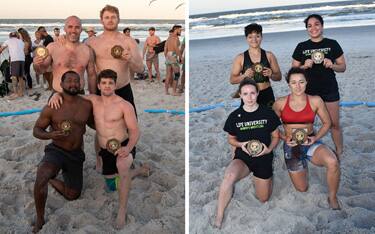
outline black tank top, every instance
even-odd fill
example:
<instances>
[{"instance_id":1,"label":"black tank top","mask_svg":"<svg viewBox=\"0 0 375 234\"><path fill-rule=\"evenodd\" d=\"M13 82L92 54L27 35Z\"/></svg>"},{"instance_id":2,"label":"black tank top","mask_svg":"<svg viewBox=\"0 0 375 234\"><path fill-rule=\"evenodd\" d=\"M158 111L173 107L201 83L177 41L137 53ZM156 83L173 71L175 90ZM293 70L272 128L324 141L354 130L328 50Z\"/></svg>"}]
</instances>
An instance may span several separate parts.
<instances>
[{"instance_id":1,"label":"black tank top","mask_svg":"<svg viewBox=\"0 0 375 234\"><path fill-rule=\"evenodd\" d=\"M243 75L247 69L252 67L253 63L254 64L251 60L248 49L245 51L244 52L244 57L242 73ZM267 58L265 50L261 49L261 58L260 63L261 63L263 67L267 67L270 68L270 64ZM269 78L265 76L261 75L254 76L255 83L262 83L269 82Z\"/></svg>"}]
</instances>

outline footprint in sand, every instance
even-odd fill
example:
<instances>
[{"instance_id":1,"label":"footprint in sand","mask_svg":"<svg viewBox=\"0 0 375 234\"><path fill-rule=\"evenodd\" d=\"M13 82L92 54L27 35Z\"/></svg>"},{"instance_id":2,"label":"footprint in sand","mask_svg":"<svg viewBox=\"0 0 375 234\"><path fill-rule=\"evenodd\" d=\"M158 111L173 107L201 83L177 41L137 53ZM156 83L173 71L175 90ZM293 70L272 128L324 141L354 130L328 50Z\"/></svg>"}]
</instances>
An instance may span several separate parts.
<instances>
[{"instance_id":1,"label":"footprint in sand","mask_svg":"<svg viewBox=\"0 0 375 234\"><path fill-rule=\"evenodd\" d=\"M151 160L156 162L160 162L162 157L160 157L162 156L154 152L148 151L147 152L146 150L145 155L147 155L150 160L151 158Z\"/></svg>"},{"instance_id":2,"label":"footprint in sand","mask_svg":"<svg viewBox=\"0 0 375 234\"><path fill-rule=\"evenodd\" d=\"M75 216L73 220L71 225L73 229L80 229L86 226L87 225L91 224L95 224L97 220L98 219L89 213L85 212L83 213L78 214L80 215Z\"/></svg>"},{"instance_id":3,"label":"footprint in sand","mask_svg":"<svg viewBox=\"0 0 375 234\"><path fill-rule=\"evenodd\" d=\"M10 136L14 136L14 135L16 131L14 128L6 127L4 127L0 126L0 135L1 137Z\"/></svg>"},{"instance_id":4,"label":"footprint in sand","mask_svg":"<svg viewBox=\"0 0 375 234\"><path fill-rule=\"evenodd\" d=\"M361 133L354 139L357 141L375 140L375 133Z\"/></svg>"},{"instance_id":5,"label":"footprint in sand","mask_svg":"<svg viewBox=\"0 0 375 234\"><path fill-rule=\"evenodd\" d=\"M12 157L14 161L18 161L23 160L25 156L29 156L29 155L44 151L43 150L44 144L45 143L38 141L33 141L35 142L30 142L27 144L25 145L24 143L22 146L14 148L13 152L12 153Z\"/></svg>"},{"instance_id":6,"label":"footprint in sand","mask_svg":"<svg viewBox=\"0 0 375 234\"><path fill-rule=\"evenodd\" d=\"M24 130L28 130L26 131L32 130L35 124L35 121L28 121L26 122L22 122L21 124L21 128Z\"/></svg>"},{"instance_id":7,"label":"footprint in sand","mask_svg":"<svg viewBox=\"0 0 375 234\"><path fill-rule=\"evenodd\" d=\"M360 207L371 211L375 210L375 203L374 203L372 198L375 196L375 193L365 193L367 194L362 194L350 197L346 202L347 205L351 207Z\"/></svg>"},{"instance_id":8,"label":"footprint in sand","mask_svg":"<svg viewBox=\"0 0 375 234\"><path fill-rule=\"evenodd\" d=\"M58 209L62 208L66 202L64 201L62 197L53 196L49 196L47 202L46 207L51 209L52 213L53 212Z\"/></svg>"},{"instance_id":9,"label":"footprint in sand","mask_svg":"<svg viewBox=\"0 0 375 234\"><path fill-rule=\"evenodd\" d=\"M171 191L168 192L163 194L161 201L162 206L165 207L172 207L177 204L178 200L177 202L177 194L175 192Z\"/></svg>"},{"instance_id":10,"label":"footprint in sand","mask_svg":"<svg viewBox=\"0 0 375 234\"><path fill-rule=\"evenodd\" d=\"M150 220L148 223L141 228L139 229L139 233L154 233L163 234L172 233L169 231L164 229L164 223L160 220Z\"/></svg>"},{"instance_id":11,"label":"footprint in sand","mask_svg":"<svg viewBox=\"0 0 375 234\"><path fill-rule=\"evenodd\" d=\"M202 177L202 175L198 174L190 174L189 179L190 183L191 182L198 180L200 181Z\"/></svg>"},{"instance_id":12,"label":"footprint in sand","mask_svg":"<svg viewBox=\"0 0 375 234\"><path fill-rule=\"evenodd\" d=\"M166 189L163 191L167 191L173 188L177 185L177 182L175 178L174 179L174 175L166 173L161 172L161 173L156 174L156 173L151 176L151 181L157 184L158 184L164 188Z\"/></svg>"},{"instance_id":13,"label":"footprint in sand","mask_svg":"<svg viewBox=\"0 0 375 234\"><path fill-rule=\"evenodd\" d=\"M147 197L145 197L143 202L146 202L150 201L150 202L155 204L160 203L163 195L163 193L158 191L153 191L151 195Z\"/></svg>"},{"instance_id":14,"label":"footprint in sand","mask_svg":"<svg viewBox=\"0 0 375 234\"><path fill-rule=\"evenodd\" d=\"M129 207L129 213L133 214L136 220L143 222L147 222L154 219L159 219L160 217L159 211L156 204L151 201L146 199L145 202L139 203L141 204L138 203L136 207L131 207L131 210Z\"/></svg>"},{"instance_id":15,"label":"footprint in sand","mask_svg":"<svg viewBox=\"0 0 375 234\"><path fill-rule=\"evenodd\" d=\"M27 137L22 138L18 137L14 138L13 138L9 140L6 144L8 148L14 148L19 147L25 145L25 142L28 142L30 139Z\"/></svg>"},{"instance_id":16,"label":"footprint in sand","mask_svg":"<svg viewBox=\"0 0 375 234\"><path fill-rule=\"evenodd\" d=\"M28 215L32 215L35 214L35 205L34 200L29 199L29 200L24 207L24 213Z\"/></svg>"},{"instance_id":17,"label":"footprint in sand","mask_svg":"<svg viewBox=\"0 0 375 234\"><path fill-rule=\"evenodd\" d=\"M354 223L354 226L365 229L372 229L374 225L375 215L375 213L367 210L365 210L362 212L355 213L352 217L351 215L351 219Z\"/></svg>"},{"instance_id":18,"label":"footprint in sand","mask_svg":"<svg viewBox=\"0 0 375 234\"><path fill-rule=\"evenodd\" d=\"M12 156L12 151L14 150L10 149L6 149L0 157L1 158L8 161L12 161L14 160Z\"/></svg>"},{"instance_id":19,"label":"footprint in sand","mask_svg":"<svg viewBox=\"0 0 375 234\"><path fill-rule=\"evenodd\" d=\"M205 172L209 173L213 172L217 172L219 167L218 168L217 162L210 162L212 163L207 163L201 166L203 167L201 167Z\"/></svg>"},{"instance_id":20,"label":"footprint in sand","mask_svg":"<svg viewBox=\"0 0 375 234\"><path fill-rule=\"evenodd\" d=\"M362 141L360 145L361 151L361 152L366 153L373 153L375 150L375 145L373 141L368 141L368 140L366 141Z\"/></svg>"}]
</instances>

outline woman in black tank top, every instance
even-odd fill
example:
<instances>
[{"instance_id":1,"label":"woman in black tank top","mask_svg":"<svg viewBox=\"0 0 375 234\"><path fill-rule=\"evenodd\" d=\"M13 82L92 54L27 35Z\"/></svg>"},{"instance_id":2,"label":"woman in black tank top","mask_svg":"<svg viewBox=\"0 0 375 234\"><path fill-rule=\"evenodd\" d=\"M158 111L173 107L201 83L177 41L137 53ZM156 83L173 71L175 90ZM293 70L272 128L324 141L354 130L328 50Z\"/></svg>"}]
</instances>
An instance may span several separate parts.
<instances>
[{"instance_id":1,"label":"woman in black tank top","mask_svg":"<svg viewBox=\"0 0 375 234\"><path fill-rule=\"evenodd\" d=\"M245 34L249 47L249 49L238 55L234 60L230 79L231 84L238 84L246 77L252 78L257 83L259 90L258 103L267 106L272 107L275 99L271 85L269 80L277 81L281 80L281 72L275 56L270 52L268 52L261 48L262 34L262 27L257 24L251 24L245 27Z\"/></svg>"}]
</instances>

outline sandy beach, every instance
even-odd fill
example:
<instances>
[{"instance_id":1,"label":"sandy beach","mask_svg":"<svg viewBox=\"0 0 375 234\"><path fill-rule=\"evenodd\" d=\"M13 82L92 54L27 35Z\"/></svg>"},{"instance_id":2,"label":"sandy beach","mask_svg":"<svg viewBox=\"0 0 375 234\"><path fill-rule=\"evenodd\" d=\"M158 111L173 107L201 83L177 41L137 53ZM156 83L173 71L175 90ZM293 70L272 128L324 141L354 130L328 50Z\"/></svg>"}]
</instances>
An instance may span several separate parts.
<instances>
[{"instance_id":1,"label":"sandy beach","mask_svg":"<svg viewBox=\"0 0 375 234\"><path fill-rule=\"evenodd\" d=\"M185 200L184 159L185 154L184 145L184 116L175 116L168 114L153 114L145 113L143 109L176 109L180 110L184 108L184 96L178 97L164 95L164 84L150 83L143 80L131 82L137 108L141 136L137 145L136 166L142 163L148 163L151 167L151 174L149 178L139 177L133 179L128 205L128 223L122 231L118 232L111 226L116 216L118 205L118 193L105 193L103 176L94 170L95 161L94 142L95 131L88 128L84 138L86 158L84 165L84 174L82 194L78 200L68 202L49 186L46 208L46 223L40 233L183 233L185 228ZM35 208L33 196L33 189L37 166L44 154L44 146L50 142L37 139L32 136L32 130L39 113L29 115L6 117L0 117L0 233L31 233L31 224L35 216ZM0 98L0 112L17 111L44 107L50 94L39 89L31 91L43 92L39 101L34 101L30 96L11 101ZM162 78L165 76L165 66L161 65ZM163 64L162 58L159 64Z\"/></svg>"},{"instance_id":2,"label":"sandy beach","mask_svg":"<svg viewBox=\"0 0 375 234\"><path fill-rule=\"evenodd\" d=\"M225 170L231 159L227 135L222 129L226 118L234 108L229 106L199 113L190 113L189 133L190 149L189 155L190 165L190 214L190 233L375 233L375 172L374 168L375 136L374 129L375 109L362 105L354 107L342 107L340 113L345 145L341 170L341 180L338 197L344 208L340 211L328 210L325 170L309 164L309 190L305 193L296 192L287 173L280 144L275 152L273 193L269 202L261 204L255 197L251 174L235 185L235 192L231 201L226 210L221 231L212 227L216 210L218 191ZM220 102L231 103L235 101L229 96L237 89L237 85L230 85L229 79L232 62L235 56L248 48L245 36L190 41L190 107L196 107L215 104ZM374 56L375 46L373 36L375 32L374 26L347 28L325 29L324 36L338 41L344 50L347 66L346 72L336 74L342 101L375 101ZM283 74L290 68L292 54L297 44L308 39L306 31L264 34L262 48L274 52ZM283 77L283 81L271 83L276 97L286 95L289 89ZM333 147L331 137L329 133L322 139L328 146Z\"/></svg>"}]
</instances>

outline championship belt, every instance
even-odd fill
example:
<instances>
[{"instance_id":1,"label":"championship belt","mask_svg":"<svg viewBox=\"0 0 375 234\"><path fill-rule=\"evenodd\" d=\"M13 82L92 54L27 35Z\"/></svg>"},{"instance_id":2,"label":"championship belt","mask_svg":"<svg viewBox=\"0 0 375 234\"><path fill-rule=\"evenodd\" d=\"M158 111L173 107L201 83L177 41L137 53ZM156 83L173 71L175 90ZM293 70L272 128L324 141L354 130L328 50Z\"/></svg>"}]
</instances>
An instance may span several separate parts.
<instances>
[{"instance_id":1,"label":"championship belt","mask_svg":"<svg viewBox=\"0 0 375 234\"><path fill-rule=\"evenodd\" d=\"M117 59L122 57L122 52L123 54L124 48L120 45L116 45L112 47L111 51L111 55L115 58L117 58Z\"/></svg>"},{"instance_id":2,"label":"championship belt","mask_svg":"<svg viewBox=\"0 0 375 234\"><path fill-rule=\"evenodd\" d=\"M65 133L63 134L67 136L68 134L69 136L70 131L71 133L72 127L71 121L67 120L65 120L61 122L60 125L61 130Z\"/></svg>"},{"instance_id":3,"label":"championship belt","mask_svg":"<svg viewBox=\"0 0 375 234\"><path fill-rule=\"evenodd\" d=\"M121 144L117 139L113 138L113 139L108 140L106 146L106 148L110 153L114 154L121 146Z\"/></svg>"},{"instance_id":4,"label":"championship belt","mask_svg":"<svg viewBox=\"0 0 375 234\"><path fill-rule=\"evenodd\" d=\"M311 58L315 64L321 64L323 61L325 56L323 52L319 51L316 51L311 54Z\"/></svg>"},{"instance_id":5,"label":"championship belt","mask_svg":"<svg viewBox=\"0 0 375 234\"><path fill-rule=\"evenodd\" d=\"M262 73L263 69L263 65L260 63L254 63L252 66L253 71L256 73Z\"/></svg>"},{"instance_id":6,"label":"championship belt","mask_svg":"<svg viewBox=\"0 0 375 234\"><path fill-rule=\"evenodd\" d=\"M293 140L299 145L300 145L306 142L307 141L308 133L307 135L307 130L302 128L300 129L293 129L292 136L292 140Z\"/></svg>"},{"instance_id":7,"label":"championship belt","mask_svg":"<svg viewBox=\"0 0 375 234\"><path fill-rule=\"evenodd\" d=\"M44 57L47 57L49 54L48 49L46 47L42 46L38 46L37 48L36 46L35 53L38 57L46 58Z\"/></svg>"},{"instance_id":8,"label":"championship belt","mask_svg":"<svg viewBox=\"0 0 375 234\"><path fill-rule=\"evenodd\" d=\"M262 143L258 140L252 140L248 141L248 142L246 146L246 148L251 155L256 155L260 153L261 151L262 153L263 147Z\"/></svg>"}]
</instances>

